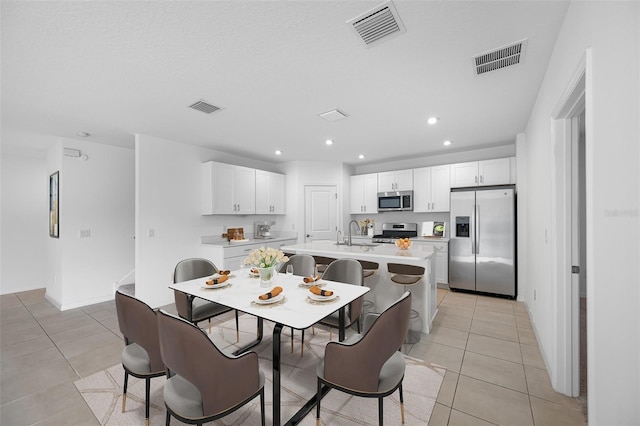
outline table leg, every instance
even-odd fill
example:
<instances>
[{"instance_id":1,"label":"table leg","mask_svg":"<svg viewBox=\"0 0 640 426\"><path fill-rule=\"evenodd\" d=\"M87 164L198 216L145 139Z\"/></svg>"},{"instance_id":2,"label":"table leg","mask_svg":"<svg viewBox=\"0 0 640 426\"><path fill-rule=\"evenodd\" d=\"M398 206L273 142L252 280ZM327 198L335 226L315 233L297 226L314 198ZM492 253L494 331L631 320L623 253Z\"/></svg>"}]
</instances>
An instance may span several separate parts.
<instances>
[{"instance_id":1,"label":"table leg","mask_svg":"<svg viewBox=\"0 0 640 426\"><path fill-rule=\"evenodd\" d=\"M283 326L282 324L276 323L274 327L272 344L273 346L273 357L272 366L273 370L272 374L273 388L273 426L280 426L281 422L281 383L280 370L281 362L280 358L281 354L280 346L281 340L281 334Z\"/></svg>"},{"instance_id":2,"label":"table leg","mask_svg":"<svg viewBox=\"0 0 640 426\"><path fill-rule=\"evenodd\" d=\"M306 415L313 410L317 403L318 394L314 394L305 404L286 424L286 426L294 426L301 422ZM345 339L345 309L344 307L339 310L339 340L342 341ZM276 402L275 398L276 390L275 386L276 378L275 345L274 347L274 374L273 372L274 380L274 418L275 419ZM320 394L320 400L329 392L331 388L323 384ZM278 407L278 424L274 421L274 425L279 425L280 417L279 418L280 411ZM278 361L278 383L280 382L279 359ZM280 396L279 385L278 387L278 406L280 402L279 400ZM274 345L276 340L275 337L275 329L274 332Z\"/></svg>"},{"instance_id":3,"label":"table leg","mask_svg":"<svg viewBox=\"0 0 640 426\"><path fill-rule=\"evenodd\" d=\"M262 341L263 335L263 319L259 317L257 319L257 338L253 341L242 347L233 352L233 355L239 355L247 351L257 345Z\"/></svg>"}]
</instances>

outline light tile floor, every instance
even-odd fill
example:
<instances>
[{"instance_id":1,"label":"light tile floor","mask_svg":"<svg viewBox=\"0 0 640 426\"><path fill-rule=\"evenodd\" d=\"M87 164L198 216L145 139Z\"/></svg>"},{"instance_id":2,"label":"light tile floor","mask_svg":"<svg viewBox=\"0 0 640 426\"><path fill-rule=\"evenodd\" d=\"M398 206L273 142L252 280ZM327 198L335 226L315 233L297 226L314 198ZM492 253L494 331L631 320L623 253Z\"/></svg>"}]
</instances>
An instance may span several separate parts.
<instances>
[{"instance_id":1,"label":"light tile floor","mask_svg":"<svg viewBox=\"0 0 640 426\"><path fill-rule=\"evenodd\" d=\"M493 424L516 425L577 425L586 424L575 399L555 393L552 389L524 305L513 301L438 290L439 311L431 334L423 335L420 342L402 348L408 355L444 366L448 369L429 425L488 425ZM0 296L0 424L9 426L32 425L97 425L97 421L72 383L76 380L119 363L123 345L113 301L61 312L45 299L43 289ZM167 306L168 311L174 311L173 306Z\"/></svg>"}]
</instances>

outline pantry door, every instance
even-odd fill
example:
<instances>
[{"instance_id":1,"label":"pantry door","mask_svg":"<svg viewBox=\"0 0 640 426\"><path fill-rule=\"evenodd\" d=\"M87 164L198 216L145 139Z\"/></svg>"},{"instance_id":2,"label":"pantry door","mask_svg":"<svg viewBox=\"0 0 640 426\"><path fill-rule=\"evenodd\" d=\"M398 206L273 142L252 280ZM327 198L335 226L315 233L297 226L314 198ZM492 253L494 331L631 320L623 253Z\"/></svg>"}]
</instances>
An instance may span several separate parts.
<instances>
[{"instance_id":1,"label":"pantry door","mask_svg":"<svg viewBox=\"0 0 640 426\"><path fill-rule=\"evenodd\" d=\"M316 186L305 186L305 242L309 242L315 240L332 240L336 238L337 226L337 191L336 186L328 185L318 185Z\"/></svg>"}]
</instances>

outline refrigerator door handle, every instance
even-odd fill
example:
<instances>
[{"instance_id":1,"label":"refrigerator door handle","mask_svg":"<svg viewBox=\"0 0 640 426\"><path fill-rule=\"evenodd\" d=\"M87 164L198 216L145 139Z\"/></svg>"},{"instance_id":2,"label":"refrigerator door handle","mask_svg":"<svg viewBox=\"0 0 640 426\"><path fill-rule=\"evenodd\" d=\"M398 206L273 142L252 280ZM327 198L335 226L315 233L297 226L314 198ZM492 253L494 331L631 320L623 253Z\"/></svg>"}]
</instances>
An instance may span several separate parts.
<instances>
[{"instance_id":1,"label":"refrigerator door handle","mask_svg":"<svg viewBox=\"0 0 640 426\"><path fill-rule=\"evenodd\" d=\"M475 254L479 254L479 249L480 233L480 229L479 222L480 224L479 204L475 205L475 224L476 228L475 243Z\"/></svg>"},{"instance_id":2,"label":"refrigerator door handle","mask_svg":"<svg viewBox=\"0 0 640 426\"><path fill-rule=\"evenodd\" d=\"M470 228L470 234L472 239L471 244L471 254L475 255L476 253L476 248L475 250L476 242L476 210L476 206L474 203L473 208L473 209L471 213Z\"/></svg>"}]
</instances>

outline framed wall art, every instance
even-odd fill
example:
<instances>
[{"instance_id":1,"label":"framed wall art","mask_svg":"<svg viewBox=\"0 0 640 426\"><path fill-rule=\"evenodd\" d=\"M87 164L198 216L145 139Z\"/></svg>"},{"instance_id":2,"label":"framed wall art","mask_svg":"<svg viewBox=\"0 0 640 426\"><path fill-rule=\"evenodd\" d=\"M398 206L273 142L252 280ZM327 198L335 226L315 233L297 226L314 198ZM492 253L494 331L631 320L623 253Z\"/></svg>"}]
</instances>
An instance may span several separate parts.
<instances>
[{"instance_id":1,"label":"framed wall art","mask_svg":"<svg viewBox=\"0 0 640 426\"><path fill-rule=\"evenodd\" d=\"M50 175L49 182L49 231L50 237L55 238L59 238L59 171L58 171Z\"/></svg>"}]
</instances>

